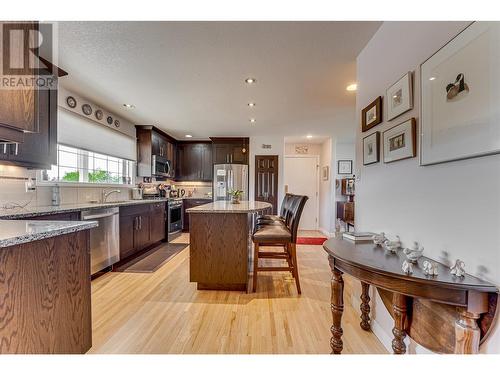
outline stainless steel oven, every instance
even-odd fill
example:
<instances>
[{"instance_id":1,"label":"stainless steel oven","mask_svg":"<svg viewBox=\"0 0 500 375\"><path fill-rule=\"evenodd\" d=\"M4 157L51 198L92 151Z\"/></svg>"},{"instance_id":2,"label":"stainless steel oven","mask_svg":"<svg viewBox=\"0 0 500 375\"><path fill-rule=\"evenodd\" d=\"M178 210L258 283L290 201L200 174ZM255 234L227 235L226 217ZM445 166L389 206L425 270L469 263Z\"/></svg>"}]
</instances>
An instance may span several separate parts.
<instances>
[{"instance_id":1,"label":"stainless steel oven","mask_svg":"<svg viewBox=\"0 0 500 375\"><path fill-rule=\"evenodd\" d=\"M152 155L152 176L167 177L169 178L173 177L173 170L171 161L161 156L156 155Z\"/></svg>"},{"instance_id":2,"label":"stainless steel oven","mask_svg":"<svg viewBox=\"0 0 500 375\"><path fill-rule=\"evenodd\" d=\"M175 199L170 198L168 202L168 239L169 241L175 237L182 232L183 226L183 203L182 199Z\"/></svg>"}]
</instances>

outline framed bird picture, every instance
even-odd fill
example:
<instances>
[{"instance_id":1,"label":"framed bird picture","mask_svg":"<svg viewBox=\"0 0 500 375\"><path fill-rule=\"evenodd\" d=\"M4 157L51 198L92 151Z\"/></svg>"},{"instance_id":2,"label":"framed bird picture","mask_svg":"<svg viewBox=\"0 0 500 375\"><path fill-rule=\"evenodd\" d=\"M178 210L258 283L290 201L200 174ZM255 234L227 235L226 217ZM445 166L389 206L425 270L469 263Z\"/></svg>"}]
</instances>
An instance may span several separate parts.
<instances>
[{"instance_id":1,"label":"framed bird picture","mask_svg":"<svg viewBox=\"0 0 500 375\"><path fill-rule=\"evenodd\" d=\"M420 68L421 104L420 165L428 165L500 153L500 117L499 113L500 89L500 22L474 22L423 63Z\"/></svg>"}]
</instances>

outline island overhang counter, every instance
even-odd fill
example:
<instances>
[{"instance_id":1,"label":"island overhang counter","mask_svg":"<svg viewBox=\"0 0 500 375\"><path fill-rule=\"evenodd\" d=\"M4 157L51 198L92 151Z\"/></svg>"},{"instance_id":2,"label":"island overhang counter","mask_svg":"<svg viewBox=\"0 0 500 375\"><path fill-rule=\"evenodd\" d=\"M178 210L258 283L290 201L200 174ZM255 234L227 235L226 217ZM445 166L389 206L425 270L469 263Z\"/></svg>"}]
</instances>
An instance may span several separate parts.
<instances>
[{"instance_id":1,"label":"island overhang counter","mask_svg":"<svg viewBox=\"0 0 500 375\"><path fill-rule=\"evenodd\" d=\"M190 282L197 282L197 288L201 290L205 289L212 290L234 290L247 291L251 280L252 248L252 233L254 218L257 214L269 213L272 208L270 203L254 201L242 201L238 204L234 204L228 201L216 201L206 204L191 208L185 211L190 215Z\"/></svg>"}]
</instances>

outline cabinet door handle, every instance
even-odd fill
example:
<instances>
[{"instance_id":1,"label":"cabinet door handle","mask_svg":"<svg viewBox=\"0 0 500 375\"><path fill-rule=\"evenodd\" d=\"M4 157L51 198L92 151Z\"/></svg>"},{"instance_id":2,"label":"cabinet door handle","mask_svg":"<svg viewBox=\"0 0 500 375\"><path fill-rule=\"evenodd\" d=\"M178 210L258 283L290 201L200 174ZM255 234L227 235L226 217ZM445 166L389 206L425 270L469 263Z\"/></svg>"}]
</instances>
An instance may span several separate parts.
<instances>
[{"instance_id":1,"label":"cabinet door handle","mask_svg":"<svg viewBox=\"0 0 500 375\"><path fill-rule=\"evenodd\" d=\"M139 216L138 218L138 222L139 228L138 228L139 230L142 229L142 216Z\"/></svg>"},{"instance_id":2,"label":"cabinet door handle","mask_svg":"<svg viewBox=\"0 0 500 375\"><path fill-rule=\"evenodd\" d=\"M138 225L137 224L138 220L137 219L139 218L135 217L134 220L133 229L136 230L138 229Z\"/></svg>"},{"instance_id":3,"label":"cabinet door handle","mask_svg":"<svg viewBox=\"0 0 500 375\"><path fill-rule=\"evenodd\" d=\"M19 145L20 144L16 143L14 145L14 155L16 155L17 157L18 153Z\"/></svg>"}]
</instances>

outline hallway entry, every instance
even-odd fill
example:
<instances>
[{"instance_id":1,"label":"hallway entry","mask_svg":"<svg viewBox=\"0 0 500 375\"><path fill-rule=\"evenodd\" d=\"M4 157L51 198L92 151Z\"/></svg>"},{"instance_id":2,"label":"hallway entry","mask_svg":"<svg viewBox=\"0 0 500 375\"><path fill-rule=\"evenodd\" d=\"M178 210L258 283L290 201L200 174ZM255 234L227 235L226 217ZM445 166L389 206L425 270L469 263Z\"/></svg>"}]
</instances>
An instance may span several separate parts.
<instances>
[{"instance_id":1,"label":"hallway entry","mask_svg":"<svg viewBox=\"0 0 500 375\"><path fill-rule=\"evenodd\" d=\"M301 195L307 195L309 198L304 208L299 227L302 230L318 230L319 204L319 157L314 155L302 155L298 156L294 155L292 156L285 156L284 167L284 177L285 191L291 193Z\"/></svg>"}]
</instances>

